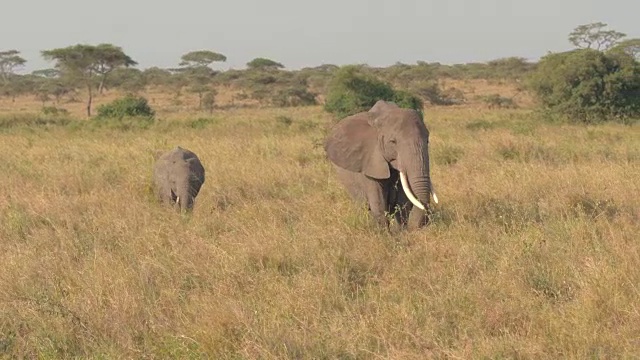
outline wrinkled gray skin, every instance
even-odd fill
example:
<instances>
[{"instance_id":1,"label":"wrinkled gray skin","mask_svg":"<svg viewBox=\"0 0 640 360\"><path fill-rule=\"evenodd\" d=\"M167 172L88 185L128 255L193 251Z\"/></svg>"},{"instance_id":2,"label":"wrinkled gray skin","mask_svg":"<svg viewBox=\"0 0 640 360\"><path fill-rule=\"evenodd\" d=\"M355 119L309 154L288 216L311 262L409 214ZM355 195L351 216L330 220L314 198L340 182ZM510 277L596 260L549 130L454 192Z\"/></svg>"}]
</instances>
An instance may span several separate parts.
<instances>
[{"instance_id":1,"label":"wrinkled gray skin","mask_svg":"<svg viewBox=\"0 0 640 360\"><path fill-rule=\"evenodd\" d=\"M411 230L427 225L428 219L426 212L414 206L408 199L400 183L399 170L407 175L410 188L416 198L429 210L431 187L428 146L429 133L418 112L414 110L400 108L392 102L379 101L367 112L362 112L343 119L333 127L325 143L325 151L337 170L338 179L346 188L349 193L355 200L367 203L370 211L376 222L386 228L389 224L386 214L393 214L400 225Z\"/></svg>"},{"instance_id":2,"label":"wrinkled gray skin","mask_svg":"<svg viewBox=\"0 0 640 360\"><path fill-rule=\"evenodd\" d=\"M161 201L184 211L191 211L194 205L194 201L199 192L201 187L205 180L205 171L198 157L192 152L178 146L172 150L161 155L156 161L153 172L153 180L156 193Z\"/></svg>"}]
</instances>

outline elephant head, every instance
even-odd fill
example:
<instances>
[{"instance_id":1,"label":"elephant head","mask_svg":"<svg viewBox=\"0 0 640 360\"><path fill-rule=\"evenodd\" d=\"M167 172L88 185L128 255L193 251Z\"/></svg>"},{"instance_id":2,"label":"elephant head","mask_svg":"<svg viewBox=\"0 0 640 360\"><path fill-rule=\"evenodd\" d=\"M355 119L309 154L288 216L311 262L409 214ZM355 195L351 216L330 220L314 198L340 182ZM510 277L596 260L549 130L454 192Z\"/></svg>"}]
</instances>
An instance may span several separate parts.
<instances>
[{"instance_id":1,"label":"elephant head","mask_svg":"<svg viewBox=\"0 0 640 360\"><path fill-rule=\"evenodd\" d=\"M177 147L159 157L154 168L154 181L160 199L184 211L191 211L194 205L194 201L200 190L205 180L205 170L196 154L190 151L177 146Z\"/></svg>"},{"instance_id":2,"label":"elephant head","mask_svg":"<svg viewBox=\"0 0 640 360\"><path fill-rule=\"evenodd\" d=\"M362 112L343 119L334 128L324 145L328 157L334 164L349 171L361 173L370 178L381 180L390 178L390 168L397 170L400 174L402 187L407 197L415 207L425 211L430 202L430 194L433 194L434 202L438 202L431 183L428 146L429 142L429 133L419 113L412 109L399 108L396 104L380 100L367 112ZM411 217L419 216L412 211Z\"/></svg>"}]
</instances>

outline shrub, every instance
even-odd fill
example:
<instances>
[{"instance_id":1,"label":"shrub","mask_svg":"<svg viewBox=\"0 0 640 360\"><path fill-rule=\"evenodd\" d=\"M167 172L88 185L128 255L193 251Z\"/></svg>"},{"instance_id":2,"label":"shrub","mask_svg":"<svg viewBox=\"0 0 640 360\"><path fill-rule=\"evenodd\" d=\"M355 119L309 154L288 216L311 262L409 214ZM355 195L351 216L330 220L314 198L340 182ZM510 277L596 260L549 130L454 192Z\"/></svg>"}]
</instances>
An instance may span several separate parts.
<instances>
[{"instance_id":1,"label":"shrub","mask_svg":"<svg viewBox=\"0 0 640 360\"><path fill-rule=\"evenodd\" d=\"M293 121L294 120L290 117L282 115L280 115L276 117L276 122L281 125L285 127L288 127L292 125Z\"/></svg>"},{"instance_id":2,"label":"shrub","mask_svg":"<svg viewBox=\"0 0 640 360\"><path fill-rule=\"evenodd\" d=\"M197 118L199 119L192 120L188 122L187 123L187 127L189 127L195 129L203 129L207 127L212 124L216 123L218 119L210 118Z\"/></svg>"},{"instance_id":3,"label":"shrub","mask_svg":"<svg viewBox=\"0 0 640 360\"><path fill-rule=\"evenodd\" d=\"M495 59L487 63L486 78L507 79L520 79L535 68L535 64L528 62L526 59L518 57L509 57L507 58Z\"/></svg>"},{"instance_id":4,"label":"shrub","mask_svg":"<svg viewBox=\"0 0 640 360\"><path fill-rule=\"evenodd\" d=\"M64 126L74 123L68 116L48 116L36 114L29 114L27 113L23 114L19 113L17 114L6 114L0 116L0 130L18 127L45 126L43 127L54 126Z\"/></svg>"},{"instance_id":5,"label":"shrub","mask_svg":"<svg viewBox=\"0 0 640 360\"><path fill-rule=\"evenodd\" d=\"M626 53L613 51L605 53L591 49L579 49L571 51L547 55L540 62L528 82L529 87L538 98L544 108L554 114L579 122L590 123L614 119L623 120L640 115L640 64L632 57Z\"/></svg>"},{"instance_id":6,"label":"shrub","mask_svg":"<svg viewBox=\"0 0 640 360\"><path fill-rule=\"evenodd\" d=\"M241 71L233 82L235 86L248 92L251 98L258 101L262 105L281 107L299 106L316 105L316 94L310 91L305 76L297 76L293 72L281 71L271 68L265 67L246 70Z\"/></svg>"},{"instance_id":7,"label":"shrub","mask_svg":"<svg viewBox=\"0 0 640 360\"><path fill-rule=\"evenodd\" d=\"M488 130L492 129L496 127L496 125L494 122L490 122L486 120L480 119L469 122L466 126L467 129L475 131L482 130Z\"/></svg>"},{"instance_id":8,"label":"shrub","mask_svg":"<svg viewBox=\"0 0 640 360\"><path fill-rule=\"evenodd\" d=\"M453 145L448 145L441 147L438 151L433 153L433 161L438 164L447 165L452 165L457 163L464 155L464 151L461 147Z\"/></svg>"},{"instance_id":9,"label":"shrub","mask_svg":"<svg viewBox=\"0 0 640 360\"><path fill-rule=\"evenodd\" d=\"M492 94L482 98L482 101L486 103L490 108L517 108L517 104L513 100L512 98L504 97L498 94Z\"/></svg>"},{"instance_id":10,"label":"shrub","mask_svg":"<svg viewBox=\"0 0 640 360\"><path fill-rule=\"evenodd\" d=\"M143 117L139 116L137 117L107 118L102 119L102 121L97 121L85 122L88 129L95 129L104 128L122 131L132 131L145 130L150 128L154 123L154 119L151 117Z\"/></svg>"},{"instance_id":11,"label":"shrub","mask_svg":"<svg viewBox=\"0 0 640 360\"><path fill-rule=\"evenodd\" d=\"M273 95L271 100L273 105L280 107L284 107L307 106L316 104L315 94L311 93L305 86L295 86L287 88L276 91Z\"/></svg>"},{"instance_id":12,"label":"shrub","mask_svg":"<svg viewBox=\"0 0 640 360\"><path fill-rule=\"evenodd\" d=\"M278 77L273 74L265 72L257 72L247 72L246 80L249 84L253 86L260 85L269 85L278 82Z\"/></svg>"},{"instance_id":13,"label":"shrub","mask_svg":"<svg viewBox=\"0 0 640 360\"><path fill-rule=\"evenodd\" d=\"M373 106L379 100L383 100L396 102L399 106L411 108L418 110L422 109L422 103L420 99L407 92L399 91L394 90L389 84L363 72L359 66L346 66L338 70L331 82L330 82L325 105L325 110L339 117L343 117L367 110Z\"/></svg>"},{"instance_id":14,"label":"shrub","mask_svg":"<svg viewBox=\"0 0 640 360\"><path fill-rule=\"evenodd\" d=\"M140 117L151 118L154 116L154 112L148 104L147 98L135 96L130 94L122 98L117 99L107 104L101 105L97 110L98 114L97 118L117 118L121 119L125 117Z\"/></svg>"},{"instance_id":15,"label":"shrub","mask_svg":"<svg viewBox=\"0 0 640 360\"><path fill-rule=\"evenodd\" d=\"M444 92L437 81L426 81L416 85L416 93L418 94L428 101L431 105L454 105L463 103L465 101L464 94L459 89L449 89Z\"/></svg>"},{"instance_id":16,"label":"shrub","mask_svg":"<svg viewBox=\"0 0 640 360\"><path fill-rule=\"evenodd\" d=\"M215 106L215 96L217 95L217 91L215 89L211 89L211 90L203 94L202 101L201 99L202 104L202 107L211 113L212 113Z\"/></svg>"},{"instance_id":17,"label":"shrub","mask_svg":"<svg viewBox=\"0 0 640 360\"><path fill-rule=\"evenodd\" d=\"M55 116L60 115L65 116L69 115L69 111L63 108L59 108L54 106L44 106L41 111L45 115L50 115Z\"/></svg>"}]
</instances>

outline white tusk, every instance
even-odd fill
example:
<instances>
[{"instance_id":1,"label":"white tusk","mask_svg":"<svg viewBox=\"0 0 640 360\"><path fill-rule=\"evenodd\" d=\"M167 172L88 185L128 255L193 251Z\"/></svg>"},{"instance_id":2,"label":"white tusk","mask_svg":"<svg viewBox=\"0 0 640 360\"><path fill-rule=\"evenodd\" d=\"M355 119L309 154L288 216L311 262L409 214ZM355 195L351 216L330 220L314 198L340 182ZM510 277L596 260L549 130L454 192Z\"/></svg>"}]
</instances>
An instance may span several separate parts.
<instances>
[{"instance_id":1,"label":"white tusk","mask_svg":"<svg viewBox=\"0 0 640 360\"><path fill-rule=\"evenodd\" d=\"M180 198L178 195L176 198L176 204L179 204Z\"/></svg>"},{"instance_id":2,"label":"white tusk","mask_svg":"<svg viewBox=\"0 0 640 360\"><path fill-rule=\"evenodd\" d=\"M438 204L438 199L434 189L433 190L433 185L431 185L431 193L433 197L434 203Z\"/></svg>"},{"instance_id":3,"label":"white tusk","mask_svg":"<svg viewBox=\"0 0 640 360\"><path fill-rule=\"evenodd\" d=\"M411 203L422 210L426 210L424 205L416 198L409 187L408 181L406 176L407 175L402 172L400 172L400 177L402 186L404 191Z\"/></svg>"}]
</instances>

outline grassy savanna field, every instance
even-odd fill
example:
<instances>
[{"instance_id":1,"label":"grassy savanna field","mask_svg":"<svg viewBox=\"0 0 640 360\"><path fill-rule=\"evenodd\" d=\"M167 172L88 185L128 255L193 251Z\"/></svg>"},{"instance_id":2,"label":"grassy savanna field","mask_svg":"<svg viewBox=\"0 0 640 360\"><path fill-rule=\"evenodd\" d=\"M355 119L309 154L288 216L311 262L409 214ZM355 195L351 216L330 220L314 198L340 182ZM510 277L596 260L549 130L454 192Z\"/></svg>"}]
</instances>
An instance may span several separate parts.
<instances>
[{"instance_id":1,"label":"grassy savanna field","mask_svg":"<svg viewBox=\"0 0 640 360\"><path fill-rule=\"evenodd\" d=\"M144 127L84 126L97 120L82 120L82 102L69 107L79 121L23 126L18 122L41 107L38 101L22 98L12 105L4 98L0 135L0 224L0 356L7 358L380 358L403 359L446 358L640 358L640 127L615 124L590 126L543 123L531 109L489 109L476 105L425 108L425 120L431 132L432 177L440 199L429 226L417 232L384 233L372 226L365 210L353 204L338 183L321 145L332 118L319 107L228 109L209 114L170 110L169 100L156 100L157 121ZM161 206L151 194L151 175L154 153L180 145L197 153L208 173L192 216L180 215Z\"/></svg>"}]
</instances>

